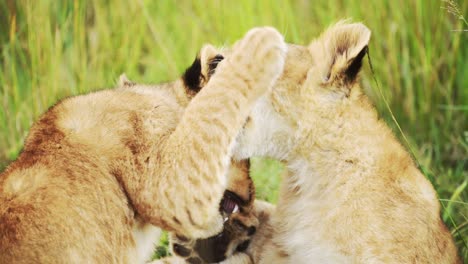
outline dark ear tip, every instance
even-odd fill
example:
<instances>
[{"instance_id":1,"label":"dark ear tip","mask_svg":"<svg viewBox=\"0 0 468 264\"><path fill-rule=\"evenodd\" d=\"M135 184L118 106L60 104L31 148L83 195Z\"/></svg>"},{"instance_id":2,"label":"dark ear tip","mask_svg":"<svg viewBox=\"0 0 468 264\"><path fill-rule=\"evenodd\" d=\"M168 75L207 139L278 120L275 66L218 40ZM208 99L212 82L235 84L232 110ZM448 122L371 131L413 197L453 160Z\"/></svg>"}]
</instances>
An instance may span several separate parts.
<instances>
[{"instance_id":1,"label":"dark ear tip","mask_svg":"<svg viewBox=\"0 0 468 264\"><path fill-rule=\"evenodd\" d=\"M362 49L355 58L353 58L351 63L349 65L345 72L347 80L350 82L354 81L356 78L362 66L362 61L365 55L366 55L368 51L368 47L367 45L362 48Z\"/></svg>"},{"instance_id":2,"label":"dark ear tip","mask_svg":"<svg viewBox=\"0 0 468 264\"><path fill-rule=\"evenodd\" d=\"M365 45L354 59L353 62L357 60L358 60L362 61L363 57L367 54L368 50L368 45L366 45L366 47Z\"/></svg>"},{"instance_id":3,"label":"dark ear tip","mask_svg":"<svg viewBox=\"0 0 468 264\"><path fill-rule=\"evenodd\" d=\"M182 77L184 83L187 88L195 92L197 92L200 90L200 86L201 80L200 81L201 75L201 62L199 57L197 56L192 64L189 68L187 68Z\"/></svg>"}]
</instances>

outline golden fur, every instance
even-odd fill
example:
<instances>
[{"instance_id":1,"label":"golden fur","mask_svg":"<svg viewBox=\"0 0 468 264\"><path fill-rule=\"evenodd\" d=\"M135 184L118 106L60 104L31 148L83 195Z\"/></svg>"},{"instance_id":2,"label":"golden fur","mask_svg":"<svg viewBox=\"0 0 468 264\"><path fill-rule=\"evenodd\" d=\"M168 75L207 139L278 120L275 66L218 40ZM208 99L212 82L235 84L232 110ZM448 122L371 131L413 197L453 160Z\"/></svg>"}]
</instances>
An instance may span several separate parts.
<instances>
[{"instance_id":1,"label":"golden fur","mask_svg":"<svg viewBox=\"0 0 468 264\"><path fill-rule=\"evenodd\" d=\"M240 159L255 156L268 156L283 161L287 168L287 175L283 178L277 210L269 221L263 223L247 252L255 263L426 263L461 263L452 237L440 217L440 205L435 191L430 183L416 167L411 157L394 136L388 126L380 120L375 109L360 87L357 79L371 34L369 29L360 23L352 24L341 22L327 30L308 46L289 45L283 74L270 92L258 100L236 143L233 156Z\"/></svg>"},{"instance_id":2,"label":"golden fur","mask_svg":"<svg viewBox=\"0 0 468 264\"><path fill-rule=\"evenodd\" d=\"M231 147L253 105L271 86L282 71L286 48L282 36L273 28L252 29L234 48L232 53L218 66L216 76L190 101L197 88L189 91L182 81L157 86L135 85L123 78L123 87L65 99L48 110L32 127L19 157L0 176L0 260L5 263L140 263L147 260L152 251L152 243L158 239L159 227L189 238L207 237L219 232L223 225L223 218L218 209L227 181L226 172L229 161ZM192 84L201 76L186 75ZM208 46L202 52L201 57L212 51Z\"/></svg>"}]
</instances>

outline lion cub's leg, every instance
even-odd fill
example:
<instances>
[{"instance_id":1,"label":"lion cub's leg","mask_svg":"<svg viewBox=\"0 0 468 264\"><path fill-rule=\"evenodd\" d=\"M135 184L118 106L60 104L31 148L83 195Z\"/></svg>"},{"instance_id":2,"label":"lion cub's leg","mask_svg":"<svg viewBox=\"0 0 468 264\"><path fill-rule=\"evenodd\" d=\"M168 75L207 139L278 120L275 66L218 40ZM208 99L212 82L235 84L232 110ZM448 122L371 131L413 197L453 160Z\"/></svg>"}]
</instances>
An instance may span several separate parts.
<instances>
[{"instance_id":1,"label":"lion cub's leg","mask_svg":"<svg viewBox=\"0 0 468 264\"><path fill-rule=\"evenodd\" d=\"M186 109L177 127L167 140L162 152L151 157L158 160L150 163L158 164L151 176L127 186L129 196L133 197L137 212L145 219L155 225L164 227L169 230L188 237L206 237L220 231L224 222L218 211L218 206L226 187L226 172L230 159L231 146L242 127L254 103L261 96L271 87L283 70L286 47L283 38L274 28L257 28L248 32L244 38L235 45L232 52L217 68L217 72L203 89L193 99ZM166 206L174 203L173 199L177 199L176 209Z\"/></svg>"}]
</instances>

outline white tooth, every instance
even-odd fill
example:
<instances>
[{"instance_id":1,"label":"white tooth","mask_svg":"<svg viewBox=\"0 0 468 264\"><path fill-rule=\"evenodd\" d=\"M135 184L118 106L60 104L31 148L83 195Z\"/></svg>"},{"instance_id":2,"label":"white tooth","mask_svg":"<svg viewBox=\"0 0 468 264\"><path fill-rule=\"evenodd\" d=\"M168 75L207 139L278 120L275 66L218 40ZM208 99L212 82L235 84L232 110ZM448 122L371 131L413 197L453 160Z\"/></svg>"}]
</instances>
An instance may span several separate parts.
<instances>
[{"instance_id":1,"label":"white tooth","mask_svg":"<svg viewBox=\"0 0 468 264\"><path fill-rule=\"evenodd\" d=\"M228 219L230 218L226 217L224 218L224 222L228 221Z\"/></svg>"},{"instance_id":2,"label":"white tooth","mask_svg":"<svg viewBox=\"0 0 468 264\"><path fill-rule=\"evenodd\" d=\"M237 213L239 210L238 206L236 204L235 207L232 212L233 213Z\"/></svg>"}]
</instances>

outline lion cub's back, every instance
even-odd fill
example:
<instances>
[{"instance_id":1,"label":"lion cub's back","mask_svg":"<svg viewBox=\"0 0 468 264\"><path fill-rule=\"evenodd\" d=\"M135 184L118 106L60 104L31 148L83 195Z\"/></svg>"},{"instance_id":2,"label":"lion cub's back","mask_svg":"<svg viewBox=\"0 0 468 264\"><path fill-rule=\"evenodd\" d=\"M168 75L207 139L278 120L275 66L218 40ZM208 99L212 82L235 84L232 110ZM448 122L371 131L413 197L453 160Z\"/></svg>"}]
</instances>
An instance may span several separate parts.
<instances>
[{"instance_id":1,"label":"lion cub's back","mask_svg":"<svg viewBox=\"0 0 468 264\"><path fill-rule=\"evenodd\" d=\"M105 259L122 261L120 254L112 255L106 254L108 247L123 250L133 244L129 239L131 232L127 227L133 216L118 185L110 179L101 171L92 168L95 164L79 166L67 166L66 154L63 158L55 157L50 157L50 163L55 158L58 164L52 168L44 162L39 163L28 168L19 168L6 175L6 179L1 187L0 202L0 262L11 263L33 262L38 263L51 263L58 260L68 261L73 259L92 262ZM112 233L104 231L110 227L117 231Z\"/></svg>"},{"instance_id":2,"label":"lion cub's back","mask_svg":"<svg viewBox=\"0 0 468 264\"><path fill-rule=\"evenodd\" d=\"M136 132L135 130L143 129L150 135L164 134L174 129L182 113L182 109L177 102L173 94L169 91L156 88L142 86L140 87L134 87L109 90L72 98L63 102L62 106L63 110L63 114L57 123L62 130L74 137L81 143L85 142L94 146L99 149L108 148L122 144L121 140L129 130Z\"/></svg>"},{"instance_id":3,"label":"lion cub's back","mask_svg":"<svg viewBox=\"0 0 468 264\"><path fill-rule=\"evenodd\" d=\"M22 153L0 176L0 260L13 263L32 262L46 263L62 259L66 262L72 259L94 262L128 262L136 257L127 250L135 246L132 237L134 214L118 181L110 171L109 162L116 158L126 159L125 155L132 155L132 151L125 143L129 133L133 135L141 129L149 131L153 128L152 135L168 133L176 124L176 115L180 111L176 102L167 95L165 91L141 93L123 89L114 89L66 99L50 109L33 125L27 138ZM114 232L105 232L111 228Z\"/></svg>"}]
</instances>

